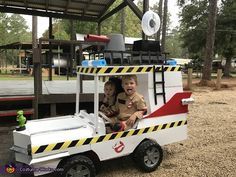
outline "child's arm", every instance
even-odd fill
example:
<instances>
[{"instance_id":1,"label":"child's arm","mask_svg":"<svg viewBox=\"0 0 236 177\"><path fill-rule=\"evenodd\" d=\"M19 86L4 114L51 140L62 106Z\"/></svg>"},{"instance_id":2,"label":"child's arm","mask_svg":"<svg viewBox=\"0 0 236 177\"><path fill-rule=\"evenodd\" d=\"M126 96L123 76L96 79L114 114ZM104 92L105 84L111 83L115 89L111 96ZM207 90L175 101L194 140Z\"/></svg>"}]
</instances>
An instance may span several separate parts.
<instances>
[{"instance_id":1,"label":"child's arm","mask_svg":"<svg viewBox=\"0 0 236 177\"><path fill-rule=\"evenodd\" d=\"M134 126L133 125L138 117L138 119L142 119L144 114L147 112L146 102L145 102L143 97L141 96L137 101L135 104L136 104L137 110L137 111L133 113L127 121L126 124L130 126Z\"/></svg>"},{"instance_id":2,"label":"child's arm","mask_svg":"<svg viewBox=\"0 0 236 177\"><path fill-rule=\"evenodd\" d=\"M130 117L126 122L127 125L129 126L133 126L137 118L138 119L142 119L144 114L144 111L138 111L136 112L130 116Z\"/></svg>"},{"instance_id":3,"label":"child's arm","mask_svg":"<svg viewBox=\"0 0 236 177\"><path fill-rule=\"evenodd\" d=\"M102 102L102 103L106 105L108 105L108 99L105 95Z\"/></svg>"}]
</instances>

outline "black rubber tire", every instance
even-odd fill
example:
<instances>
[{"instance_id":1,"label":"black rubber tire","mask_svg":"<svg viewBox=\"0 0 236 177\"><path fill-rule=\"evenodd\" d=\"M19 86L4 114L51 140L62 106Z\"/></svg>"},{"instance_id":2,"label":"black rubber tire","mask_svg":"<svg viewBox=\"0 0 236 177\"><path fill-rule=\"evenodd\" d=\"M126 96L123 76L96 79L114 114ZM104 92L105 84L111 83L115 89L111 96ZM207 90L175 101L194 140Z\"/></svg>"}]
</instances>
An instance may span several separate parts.
<instances>
[{"instance_id":1,"label":"black rubber tire","mask_svg":"<svg viewBox=\"0 0 236 177\"><path fill-rule=\"evenodd\" d=\"M146 172L151 172L157 169L157 168L160 164L162 162L163 156L163 152L161 146L157 144L157 143L150 140L146 140L146 141L141 142L137 148L135 150L133 154L133 159L136 164L140 167L140 169Z\"/></svg>"},{"instance_id":2,"label":"black rubber tire","mask_svg":"<svg viewBox=\"0 0 236 177\"><path fill-rule=\"evenodd\" d=\"M95 167L93 161L89 158L86 156L82 155L78 155L71 158L69 158L63 166L63 171L59 173L58 177L59 176L63 176L64 177L71 176L67 174L70 173L70 170L75 170L75 171L79 170L76 168L81 167L82 169L84 174L85 171L87 173L86 177L95 177L96 173Z\"/></svg>"}]
</instances>

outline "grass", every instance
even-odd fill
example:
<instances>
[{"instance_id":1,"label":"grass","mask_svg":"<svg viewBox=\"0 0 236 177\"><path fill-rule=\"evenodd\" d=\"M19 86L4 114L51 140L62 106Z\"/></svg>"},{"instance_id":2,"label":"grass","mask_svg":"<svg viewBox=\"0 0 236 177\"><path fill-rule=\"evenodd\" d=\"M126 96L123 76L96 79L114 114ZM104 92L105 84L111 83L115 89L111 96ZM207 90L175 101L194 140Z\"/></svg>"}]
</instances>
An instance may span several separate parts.
<instances>
[{"instance_id":1,"label":"grass","mask_svg":"<svg viewBox=\"0 0 236 177\"><path fill-rule=\"evenodd\" d=\"M33 76L29 75L19 74L0 74L0 81L7 80L32 80L34 79ZM52 78L52 80L67 80L67 77L65 75L57 76L59 75L54 75ZM201 78L201 74L197 75L200 77L195 77L197 76L196 73L193 73L193 78ZM216 79L217 74L216 73L212 73L212 79ZM182 74L183 78L183 79L187 79L187 74ZM236 74L235 73L231 73L231 76L234 78L236 78ZM76 77L69 77L69 80L76 80ZM43 80L48 80L48 77L47 76L43 76Z\"/></svg>"}]
</instances>

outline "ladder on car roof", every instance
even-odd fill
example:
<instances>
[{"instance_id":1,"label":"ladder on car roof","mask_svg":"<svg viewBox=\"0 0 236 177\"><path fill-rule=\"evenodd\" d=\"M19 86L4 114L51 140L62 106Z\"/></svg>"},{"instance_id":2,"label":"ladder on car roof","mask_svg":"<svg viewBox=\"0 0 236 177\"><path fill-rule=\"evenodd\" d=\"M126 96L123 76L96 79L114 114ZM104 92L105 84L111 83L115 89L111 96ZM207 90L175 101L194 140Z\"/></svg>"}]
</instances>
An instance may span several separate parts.
<instances>
[{"instance_id":1,"label":"ladder on car roof","mask_svg":"<svg viewBox=\"0 0 236 177\"><path fill-rule=\"evenodd\" d=\"M153 69L153 76L154 92L154 97L155 105L157 105L157 97L158 95L162 95L163 97L163 101L165 105L166 101L165 86L164 71L164 66L162 65L161 67L157 66L157 68L154 64ZM157 87L158 83L160 85L161 83L162 88L162 92L157 92ZM156 78L156 73L161 73L161 80L157 81Z\"/></svg>"}]
</instances>

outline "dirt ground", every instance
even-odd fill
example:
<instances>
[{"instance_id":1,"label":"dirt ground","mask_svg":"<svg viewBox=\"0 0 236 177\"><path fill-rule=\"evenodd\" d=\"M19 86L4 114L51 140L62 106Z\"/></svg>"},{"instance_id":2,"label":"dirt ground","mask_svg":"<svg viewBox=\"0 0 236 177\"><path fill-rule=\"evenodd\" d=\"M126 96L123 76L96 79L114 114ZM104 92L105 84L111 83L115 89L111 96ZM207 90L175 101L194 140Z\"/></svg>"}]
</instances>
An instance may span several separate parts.
<instances>
[{"instance_id":1,"label":"dirt ground","mask_svg":"<svg viewBox=\"0 0 236 177\"><path fill-rule=\"evenodd\" d=\"M130 158L126 157L105 162L102 164L102 168L98 176L99 177L157 177L155 176L165 177L235 177L236 171L236 92L236 78L233 79L223 80L224 87L228 87L220 90L215 90L214 88L193 86L193 97L196 102L189 106L188 123L188 139L178 143L167 145L163 147L164 153L163 161L158 169L151 173L143 173L138 169ZM0 134L0 166L11 161L13 157L12 153L7 149L11 146L12 140L11 134L9 131L13 127L1 127Z\"/></svg>"}]
</instances>

